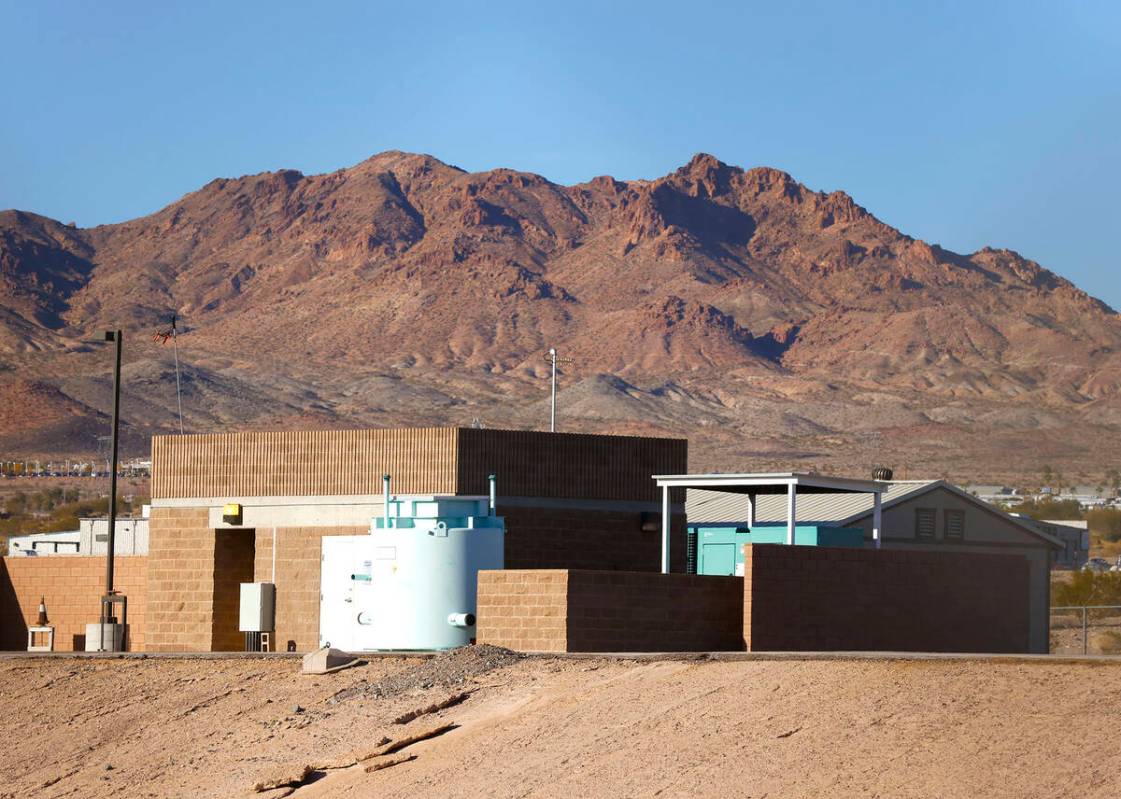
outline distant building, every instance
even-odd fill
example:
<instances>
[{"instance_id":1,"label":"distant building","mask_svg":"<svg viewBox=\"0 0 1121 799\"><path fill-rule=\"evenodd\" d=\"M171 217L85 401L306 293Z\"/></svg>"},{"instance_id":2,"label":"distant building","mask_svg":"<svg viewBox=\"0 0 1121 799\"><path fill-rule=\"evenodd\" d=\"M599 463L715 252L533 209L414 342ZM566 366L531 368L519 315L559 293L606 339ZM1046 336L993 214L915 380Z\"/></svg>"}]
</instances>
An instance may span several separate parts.
<instances>
[{"instance_id":1,"label":"distant building","mask_svg":"<svg viewBox=\"0 0 1121 799\"><path fill-rule=\"evenodd\" d=\"M61 531L10 537L8 544L8 556L40 556L74 554L79 554L80 536L79 531Z\"/></svg>"},{"instance_id":2,"label":"distant building","mask_svg":"<svg viewBox=\"0 0 1121 799\"><path fill-rule=\"evenodd\" d=\"M983 501L1000 506L1007 506L1020 504L1025 498L1018 489L1000 485L971 485L964 488L965 492Z\"/></svg>"},{"instance_id":3,"label":"distant building","mask_svg":"<svg viewBox=\"0 0 1121 799\"><path fill-rule=\"evenodd\" d=\"M116 531L114 543L114 552L118 555L144 555L148 553L148 518L120 518L116 520ZM105 555L107 550L108 534L108 518L89 518L80 520L80 554Z\"/></svg>"},{"instance_id":4,"label":"distant building","mask_svg":"<svg viewBox=\"0 0 1121 799\"><path fill-rule=\"evenodd\" d=\"M1087 520L1036 520L1014 514L1027 523L1062 542L1063 548L1054 552L1053 570L1077 570L1082 568L1089 559L1090 537Z\"/></svg>"},{"instance_id":5,"label":"distant building","mask_svg":"<svg viewBox=\"0 0 1121 799\"><path fill-rule=\"evenodd\" d=\"M105 555L107 550L108 534L108 518L84 518L79 520L80 528L76 531L40 533L10 538L8 556ZM116 531L114 551L118 555L146 555L148 551L148 518L119 518L116 522Z\"/></svg>"}]
</instances>

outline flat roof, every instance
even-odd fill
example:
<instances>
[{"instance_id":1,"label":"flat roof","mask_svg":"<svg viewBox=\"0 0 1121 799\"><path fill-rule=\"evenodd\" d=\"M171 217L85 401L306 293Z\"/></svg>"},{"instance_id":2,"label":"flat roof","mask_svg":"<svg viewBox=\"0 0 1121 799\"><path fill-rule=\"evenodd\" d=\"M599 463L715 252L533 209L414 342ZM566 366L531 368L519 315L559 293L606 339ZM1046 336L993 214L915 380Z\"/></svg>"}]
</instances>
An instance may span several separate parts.
<instances>
[{"instance_id":1,"label":"flat roof","mask_svg":"<svg viewBox=\"0 0 1121 799\"><path fill-rule=\"evenodd\" d=\"M729 473L658 475L652 476L659 487L681 487L742 494L785 494L792 484L798 493L819 494L858 493L881 493L887 490L888 484L878 481L847 478L805 473L788 472L784 473Z\"/></svg>"}]
</instances>

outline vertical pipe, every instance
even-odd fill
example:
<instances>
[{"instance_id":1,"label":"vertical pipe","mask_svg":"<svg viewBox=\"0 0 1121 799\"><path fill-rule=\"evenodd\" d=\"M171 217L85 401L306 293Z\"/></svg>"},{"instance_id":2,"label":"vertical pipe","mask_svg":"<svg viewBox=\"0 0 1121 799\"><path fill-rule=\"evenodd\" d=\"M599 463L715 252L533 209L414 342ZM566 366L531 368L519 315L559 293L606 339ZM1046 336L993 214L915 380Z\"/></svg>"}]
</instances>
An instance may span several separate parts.
<instances>
[{"instance_id":1,"label":"vertical pipe","mask_svg":"<svg viewBox=\"0 0 1121 799\"><path fill-rule=\"evenodd\" d=\"M491 473L488 477L489 487L489 516L496 516L496 475Z\"/></svg>"},{"instance_id":2,"label":"vertical pipe","mask_svg":"<svg viewBox=\"0 0 1121 799\"><path fill-rule=\"evenodd\" d=\"M756 494L748 494L747 505L747 513L746 524L749 529L755 526L756 522Z\"/></svg>"},{"instance_id":3,"label":"vertical pipe","mask_svg":"<svg viewBox=\"0 0 1121 799\"><path fill-rule=\"evenodd\" d=\"M389 474L383 474L383 529L388 529L390 525L389 523L390 513L390 484L391 478Z\"/></svg>"},{"instance_id":4,"label":"vertical pipe","mask_svg":"<svg viewBox=\"0 0 1121 799\"><path fill-rule=\"evenodd\" d=\"M882 504L880 492L874 492L873 523L872 535L875 549L880 549L882 545Z\"/></svg>"},{"instance_id":5,"label":"vertical pipe","mask_svg":"<svg viewBox=\"0 0 1121 799\"><path fill-rule=\"evenodd\" d=\"M670 530L671 526L669 492L669 487L663 484L662 511L662 550L661 565L663 574L669 574L670 558L669 554L670 544Z\"/></svg>"},{"instance_id":6,"label":"vertical pipe","mask_svg":"<svg viewBox=\"0 0 1121 799\"><path fill-rule=\"evenodd\" d=\"M796 488L795 483L791 482L788 486L787 509L787 538L786 543L789 545L795 545L796 513Z\"/></svg>"},{"instance_id":7,"label":"vertical pipe","mask_svg":"<svg viewBox=\"0 0 1121 799\"><path fill-rule=\"evenodd\" d=\"M111 337L115 342L114 394L112 421L109 513L107 548L106 590L106 600L114 593L115 530L117 511L117 477L121 359L122 355L123 333L119 330L106 334L107 338ZM102 609L102 623L111 623L110 610L111 606L107 600Z\"/></svg>"},{"instance_id":8,"label":"vertical pipe","mask_svg":"<svg viewBox=\"0 0 1121 799\"><path fill-rule=\"evenodd\" d=\"M556 378L557 352L555 348L550 348L549 352L551 359L551 395L550 418L550 432L555 432L556 412Z\"/></svg>"}]
</instances>

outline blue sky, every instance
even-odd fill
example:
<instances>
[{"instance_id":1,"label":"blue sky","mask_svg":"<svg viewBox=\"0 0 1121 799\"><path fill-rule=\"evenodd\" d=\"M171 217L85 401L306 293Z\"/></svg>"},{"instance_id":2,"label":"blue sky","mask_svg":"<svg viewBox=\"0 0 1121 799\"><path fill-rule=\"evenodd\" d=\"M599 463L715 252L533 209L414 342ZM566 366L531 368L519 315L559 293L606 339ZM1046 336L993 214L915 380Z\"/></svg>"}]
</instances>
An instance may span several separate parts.
<instances>
[{"instance_id":1,"label":"blue sky","mask_svg":"<svg viewBox=\"0 0 1121 799\"><path fill-rule=\"evenodd\" d=\"M623 179L661 176L703 150L733 164L778 166L816 190L844 189L878 217L910 234L964 253L988 245L1014 248L1121 308L1120 251L1116 238L1121 158L1121 3L1017 3L619 2L240 3L0 2L0 208L16 207L87 226L148 214L212 179L286 167L312 173L348 166L384 149L420 150L473 171L507 165L569 184L607 173Z\"/></svg>"}]
</instances>

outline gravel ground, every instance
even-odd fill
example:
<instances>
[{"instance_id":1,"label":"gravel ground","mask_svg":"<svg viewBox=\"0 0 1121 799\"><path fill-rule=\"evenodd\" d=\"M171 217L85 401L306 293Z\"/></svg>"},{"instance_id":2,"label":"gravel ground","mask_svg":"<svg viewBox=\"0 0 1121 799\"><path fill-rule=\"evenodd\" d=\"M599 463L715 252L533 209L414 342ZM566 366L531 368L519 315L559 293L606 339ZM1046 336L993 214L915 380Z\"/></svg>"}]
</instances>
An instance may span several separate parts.
<instances>
[{"instance_id":1,"label":"gravel ground","mask_svg":"<svg viewBox=\"0 0 1121 799\"><path fill-rule=\"evenodd\" d=\"M478 645L449 651L379 677L342 690L333 698L336 702L361 697L378 699L389 698L440 688L461 688L477 682L483 675L511 664L519 659L520 655L510 650L489 645Z\"/></svg>"},{"instance_id":2,"label":"gravel ground","mask_svg":"<svg viewBox=\"0 0 1121 799\"><path fill-rule=\"evenodd\" d=\"M800 660L736 661L518 658L510 653L480 650L452 653L433 660L391 658L324 676L301 675L297 660L201 659L85 660L54 658L0 660L0 797L26 799L73 797L332 797L571 797L661 796L814 797L1068 797L1113 799L1121 794L1121 709L1107 699L1121 692L1121 664L1034 661ZM467 699L400 725L392 720L463 692ZM253 786L273 780L283 786L256 794ZM399 747L392 756L377 754L386 745Z\"/></svg>"}]
</instances>

